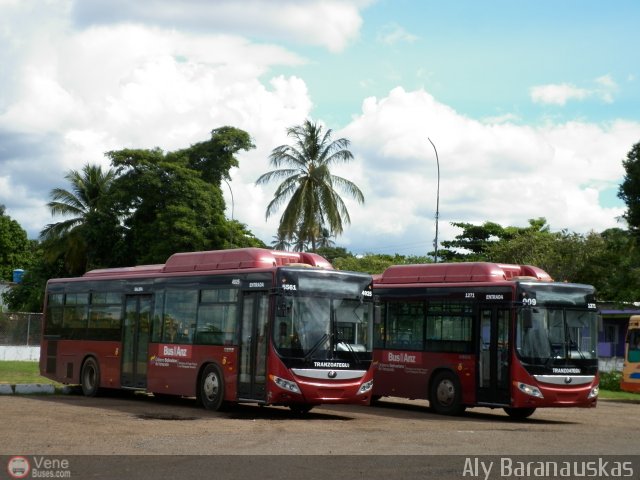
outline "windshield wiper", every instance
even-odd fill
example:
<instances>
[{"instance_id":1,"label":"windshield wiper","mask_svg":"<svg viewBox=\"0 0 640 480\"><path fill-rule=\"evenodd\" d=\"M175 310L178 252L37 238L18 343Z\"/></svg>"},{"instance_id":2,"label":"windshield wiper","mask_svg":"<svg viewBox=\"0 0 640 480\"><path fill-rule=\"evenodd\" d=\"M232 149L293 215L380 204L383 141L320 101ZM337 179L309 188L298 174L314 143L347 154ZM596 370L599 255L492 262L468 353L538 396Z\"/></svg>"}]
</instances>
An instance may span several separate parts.
<instances>
[{"instance_id":1,"label":"windshield wiper","mask_svg":"<svg viewBox=\"0 0 640 480\"><path fill-rule=\"evenodd\" d=\"M330 338L330 334L328 333L324 333L324 334L320 339L303 357L305 361L309 360L314 353Z\"/></svg>"},{"instance_id":2,"label":"windshield wiper","mask_svg":"<svg viewBox=\"0 0 640 480\"><path fill-rule=\"evenodd\" d=\"M357 353L349 343L344 341L340 341L337 345L344 345L346 348L352 355L357 365L360 363L360 359Z\"/></svg>"}]
</instances>

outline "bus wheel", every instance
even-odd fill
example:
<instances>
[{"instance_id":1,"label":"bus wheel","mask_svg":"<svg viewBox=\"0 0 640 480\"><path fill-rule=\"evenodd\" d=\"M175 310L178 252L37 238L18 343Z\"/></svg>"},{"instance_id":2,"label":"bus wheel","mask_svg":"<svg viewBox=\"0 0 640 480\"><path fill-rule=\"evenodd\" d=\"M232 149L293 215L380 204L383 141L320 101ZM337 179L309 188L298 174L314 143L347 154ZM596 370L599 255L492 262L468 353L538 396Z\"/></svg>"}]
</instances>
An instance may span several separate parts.
<instances>
[{"instance_id":1,"label":"bus wheel","mask_svg":"<svg viewBox=\"0 0 640 480\"><path fill-rule=\"evenodd\" d=\"M200 388L200 400L205 409L216 411L220 409L223 403L224 397L224 385L222 376L217 366L213 364L209 364L204 370L202 374Z\"/></svg>"},{"instance_id":2,"label":"bus wheel","mask_svg":"<svg viewBox=\"0 0 640 480\"><path fill-rule=\"evenodd\" d=\"M83 394L88 397L93 397L97 395L100 383L100 372L98 364L94 357L89 357L84 363L81 370L81 386Z\"/></svg>"},{"instance_id":3,"label":"bus wheel","mask_svg":"<svg viewBox=\"0 0 640 480\"><path fill-rule=\"evenodd\" d=\"M437 374L431 385L430 400L431 407L439 414L452 415L458 415L464 413L465 406L461 404L461 388L460 383L456 375L448 371L444 371Z\"/></svg>"},{"instance_id":4,"label":"bus wheel","mask_svg":"<svg viewBox=\"0 0 640 480\"><path fill-rule=\"evenodd\" d=\"M293 413L298 414L305 414L312 410L313 406L314 405L304 404L290 404L289 407Z\"/></svg>"},{"instance_id":5,"label":"bus wheel","mask_svg":"<svg viewBox=\"0 0 640 480\"><path fill-rule=\"evenodd\" d=\"M511 418L516 419L524 419L529 417L535 412L536 408L517 408L505 407L504 410Z\"/></svg>"}]
</instances>

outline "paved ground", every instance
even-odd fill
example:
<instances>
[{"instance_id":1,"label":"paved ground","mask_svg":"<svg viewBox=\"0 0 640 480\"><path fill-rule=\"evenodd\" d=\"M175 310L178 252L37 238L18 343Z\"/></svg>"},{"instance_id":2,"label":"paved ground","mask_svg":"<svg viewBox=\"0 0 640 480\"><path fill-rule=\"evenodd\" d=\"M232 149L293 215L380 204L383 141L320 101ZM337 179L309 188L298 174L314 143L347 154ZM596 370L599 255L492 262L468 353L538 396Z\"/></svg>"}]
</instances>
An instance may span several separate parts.
<instances>
[{"instance_id":1,"label":"paved ground","mask_svg":"<svg viewBox=\"0 0 640 480\"><path fill-rule=\"evenodd\" d=\"M82 464L94 478L113 478L96 476L92 468L101 463L112 467L99 467L106 476L111 469L131 461L134 468L148 472L150 479L155 468L189 469L202 462L210 462L212 457L167 457L171 455L225 455L216 459L216 464L246 468L264 478L285 478L277 475L278 457L269 457L276 467L274 477L266 475L264 460L246 456L240 461L227 455L310 455L315 457L281 457L287 471L292 471L293 465L313 471L336 462L345 462L335 468L350 468L360 466L356 478L414 478L393 474L424 471L425 458L429 458L430 472L444 461L440 477L460 478L463 457L482 455L637 455L640 438L640 404L620 403L601 401L596 409L541 409L526 421L513 421L500 410L473 409L461 417L443 417L430 412L426 402L410 402L397 399L380 402L377 407L319 406L306 416L295 416L288 409L240 406L223 413L204 411L190 399L162 400L140 395L91 398L73 395L60 396L0 396L0 455L46 456L65 459L78 455L140 455L161 457L105 457L74 459L76 466ZM454 467L437 455L460 455ZM411 455L398 464L388 461L390 455ZM172 458L171 467L163 466L167 458ZM210 471L204 464L198 471Z\"/></svg>"}]
</instances>

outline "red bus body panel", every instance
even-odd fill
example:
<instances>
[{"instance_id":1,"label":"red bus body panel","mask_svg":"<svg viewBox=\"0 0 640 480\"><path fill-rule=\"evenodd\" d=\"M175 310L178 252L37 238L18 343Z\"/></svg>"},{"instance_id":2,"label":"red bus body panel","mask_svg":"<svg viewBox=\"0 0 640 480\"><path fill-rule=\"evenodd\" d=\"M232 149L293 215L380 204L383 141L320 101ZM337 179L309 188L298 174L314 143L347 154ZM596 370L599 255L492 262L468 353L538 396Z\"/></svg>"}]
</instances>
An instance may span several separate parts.
<instances>
[{"instance_id":1,"label":"red bus body panel","mask_svg":"<svg viewBox=\"0 0 640 480\"><path fill-rule=\"evenodd\" d=\"M441 353L436 356L429 352L386 349L382 350L374 350L375 376L373 395L384 396L394 396L412 399L429 399L430 381L435 371L448 370L455 373L459 378L462 389L462 402L466 404L475 404L476 368L475 356L469 354L447 353Z\"/></svg>"}]
</instances>

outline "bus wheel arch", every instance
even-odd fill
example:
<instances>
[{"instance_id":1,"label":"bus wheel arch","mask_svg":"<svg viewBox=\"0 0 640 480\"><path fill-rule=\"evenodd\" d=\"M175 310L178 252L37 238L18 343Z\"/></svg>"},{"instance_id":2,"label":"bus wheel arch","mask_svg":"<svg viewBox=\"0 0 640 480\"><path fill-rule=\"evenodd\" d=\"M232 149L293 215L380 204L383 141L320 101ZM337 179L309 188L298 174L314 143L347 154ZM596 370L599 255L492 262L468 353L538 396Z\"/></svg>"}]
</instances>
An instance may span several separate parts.
<instances>
[{"instance_id":1,"label":"bus wheel arch","mask_svg":"<svg viewBox=\"0 0 640 480\"><path fill-rule=\"evenodd\" d=\"M98 360L94 356L90 355L83 360L80 372L80 382L83 395L89 397L94 397L98 394L100 386L100 368Z\"/></svg>"},{"instance_id":2,"label":"bus wheel arch","mask_svg":"<svg viewBox=\"0 0 640 480\"><path fill-rule=\"evenodd\" d=\"M214 362L203 365L201 372L198 376L197 395L199 401L205 409L216 411L221 410L224 404L225 389L224 380L221 368Z\"/></svg>"},{"instance_id":3,"label":"bus wheel arch","mask_svg":"<svg viewBox=\"0 0 640 480\"><path fill-rule=\"evenodd\" d=\"M460 415L465 411L466 407L462 403L462 390L461 383L457 374L448 369L441 369L433 372L429 386L429 401L431 408L440 414L449 415Z\"/></svg>"}]
</instances>

